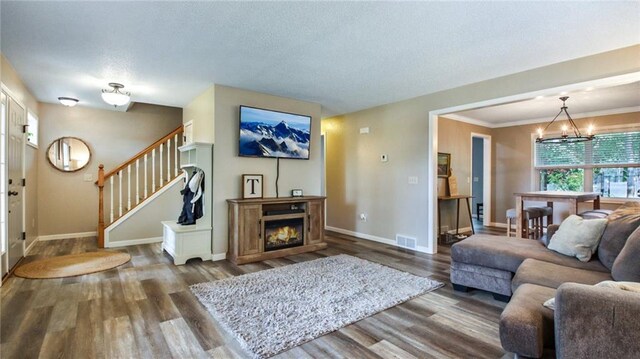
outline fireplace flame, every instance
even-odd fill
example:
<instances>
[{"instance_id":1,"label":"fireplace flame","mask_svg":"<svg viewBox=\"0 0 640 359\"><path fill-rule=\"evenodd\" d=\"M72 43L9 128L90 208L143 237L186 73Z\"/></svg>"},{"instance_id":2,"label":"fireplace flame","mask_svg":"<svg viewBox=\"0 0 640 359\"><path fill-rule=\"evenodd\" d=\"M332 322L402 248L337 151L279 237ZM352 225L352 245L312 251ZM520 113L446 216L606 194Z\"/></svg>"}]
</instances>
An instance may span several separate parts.
<instances>
[{"instance_id":1,"label":"fireplace flame","mask_svg":"<svg viewBox=\"0 0 640 359\"><path fill-rule=\"evenodd\" d=\"M297 239L299 234L296 228L288 226L284 226L277 229L270 233L269 236L268 241L272 243L286 243L293 239Z\"/></svg>"}]
</instances>

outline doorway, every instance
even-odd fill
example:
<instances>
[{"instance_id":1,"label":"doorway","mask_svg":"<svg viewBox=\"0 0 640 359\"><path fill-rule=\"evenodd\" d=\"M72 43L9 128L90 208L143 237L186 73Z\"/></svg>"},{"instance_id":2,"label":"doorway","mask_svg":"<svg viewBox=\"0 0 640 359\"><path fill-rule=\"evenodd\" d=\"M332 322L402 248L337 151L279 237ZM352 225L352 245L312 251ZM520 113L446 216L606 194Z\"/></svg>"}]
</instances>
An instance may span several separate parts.
<instances>
[{"instance_id":1,"label":"doorway","mask_svg":"<svg viewBox=\"0 0 640 359\"><path fill-rule=\"evenodd\" d=\"M472 213L475 221L483 226L490 226L491 200L491 136L477 133L471 133L471 171L470 192L473 197L472 202Z\"/></svg>"}]
</instances>

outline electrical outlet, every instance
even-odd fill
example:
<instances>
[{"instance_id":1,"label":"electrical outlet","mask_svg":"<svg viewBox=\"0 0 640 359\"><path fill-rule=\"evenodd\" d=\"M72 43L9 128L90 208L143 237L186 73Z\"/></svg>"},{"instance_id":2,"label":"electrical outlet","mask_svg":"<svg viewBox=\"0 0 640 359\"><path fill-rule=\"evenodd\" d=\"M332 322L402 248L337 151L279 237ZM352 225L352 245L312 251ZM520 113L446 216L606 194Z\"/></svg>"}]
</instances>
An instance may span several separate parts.
<instances>
[{"instance_id":1,"label":"electrical outlet","mask_svg":"<svg viewBox=\"0 0 640 359\"><path fill-rule=\"evenodd\" d=\"M84 178L83 178L85 182L92 182L93 180L92 174L90 173L86 173L88 174L84 174Z\"/></svg>"},{"instance_id":2,"label":"electrical outlet","mask_svg":"<svg viewBox=\"0 0 640 359\"><path fill-rule=\"evenodd\" d=\"M369 134L370 131L369 127L364 127L359 129L360 134Z\"/></svg>"},{"instance_id":3,"label":"electrical outlet","mask_svg":"<svg viewBox=\"0 0 640 359\"><path fill-rule=\"evenodd\" d=\"M361 213L360 216L360 220L366 222L367 220L367 214L365 213Z\"/></svg>"},{"instance_id":4,"label":"electrical outlet","mask_svg":"<svg viewBox=\"0 0 640 359\"><path fill-rule=\"evenodd\" d=\"M381 162L387 162L388 160L388 155L384 154L380 155L380 158Z\"/></svg>"},{"instance_id":5,"label":"electrical outlet","mask_svg":"<svg viewBox=\"0 0 640 359\"><path fill-rule=\"evenodd\" d=\"M416 176L409 176L408 179L408 184L418 184L418 177Z\"/></svg>"}]
</instances>

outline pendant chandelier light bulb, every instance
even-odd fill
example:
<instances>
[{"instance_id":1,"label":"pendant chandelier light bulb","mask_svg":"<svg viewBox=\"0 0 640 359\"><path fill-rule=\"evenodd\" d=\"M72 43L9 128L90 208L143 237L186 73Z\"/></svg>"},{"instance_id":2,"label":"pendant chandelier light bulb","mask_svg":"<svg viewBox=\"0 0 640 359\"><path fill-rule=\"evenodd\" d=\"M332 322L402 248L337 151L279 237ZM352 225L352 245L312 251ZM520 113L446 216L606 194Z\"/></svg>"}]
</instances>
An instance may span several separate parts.
<instances>
[{"instance_id":1,"label":"pendant chandelier light bulb","mask_svg":"<svg viewBox=\"0 0 640 359\"><path fill-rule=\"evenodd\" d=\"M103 100L110 105L114 106L114 107L126 105L130 102L130 92L123 92L119 90L125 87L123 84L117 83L109 83L109 86L113 89L103 89L101 95Z\"/></svg>"}]
</instances>

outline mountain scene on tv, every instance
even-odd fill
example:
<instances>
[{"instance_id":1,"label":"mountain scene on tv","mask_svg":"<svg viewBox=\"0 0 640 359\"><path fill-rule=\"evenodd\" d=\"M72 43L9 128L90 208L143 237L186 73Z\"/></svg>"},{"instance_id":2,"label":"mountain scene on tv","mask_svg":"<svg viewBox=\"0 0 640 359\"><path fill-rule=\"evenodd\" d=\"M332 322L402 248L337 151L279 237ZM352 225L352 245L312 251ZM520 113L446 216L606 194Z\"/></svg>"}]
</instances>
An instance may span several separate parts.
<instances>
[{"instance_id":1,"label":"mountain scene on tv","mask_svg":"<svg viewBox=\"0 0 640 359\"><path fill-rule=\"evenodd\" d=\"M240 156L272 157L309 159L310 132L310 117L252 108L241 107L240 126Z\"/></svg>"}]
</instances>

